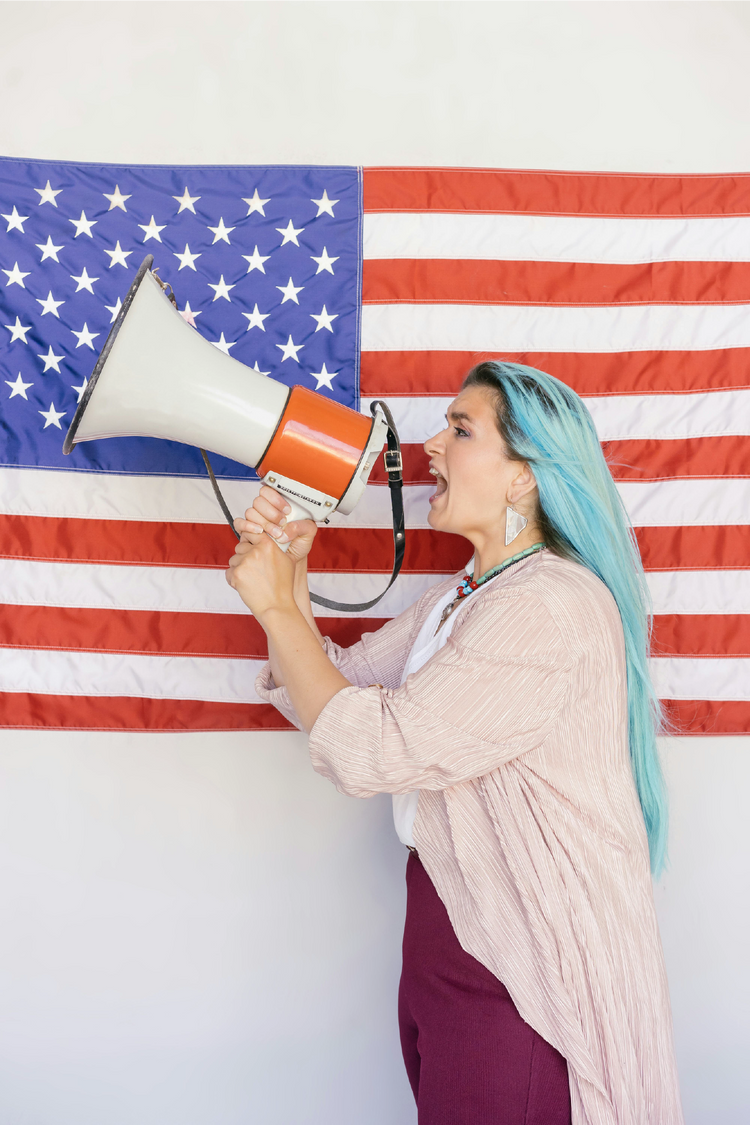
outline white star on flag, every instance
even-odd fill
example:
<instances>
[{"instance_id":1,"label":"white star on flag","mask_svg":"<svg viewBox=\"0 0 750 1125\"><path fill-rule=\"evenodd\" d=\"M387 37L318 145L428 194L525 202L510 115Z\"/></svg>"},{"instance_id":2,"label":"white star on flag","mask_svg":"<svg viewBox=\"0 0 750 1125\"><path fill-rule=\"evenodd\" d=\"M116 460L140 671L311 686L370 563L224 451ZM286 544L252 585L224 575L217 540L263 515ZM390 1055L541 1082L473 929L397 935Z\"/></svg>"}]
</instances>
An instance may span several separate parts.
<instances>
[{"instance_id":1,"label":"white star on flag","mask_svg":"<svg viewBox=\"0 0 750 1125\"><path fill-rule=\"evenodd\" d=\"M281 363L285 361L289 358L293 358L298 363L300 362L296 353L306 345L294 345L293 340L290 334L286 344L280 344L274 345L283 352Z\"/></svg>"},{"instance_id":2,"label":"white star on flag","mask_svg":"<svg viewBox=\"0 0 750 1125\"><path fill-rule=\"evenodd\" d=\"M232 302L228 292L235 287L235 284L227 284L224 280L223 273L218 284L207 283L215 292L214 301L220 297Z\"/></svg>"},{"instance_id":3,"label":"white star on flag","mask_svg":"<svg viewBox=\"0 0 750 1125\"><path fill-rule=\"evenodd\" d=\"M265 274L263 263L269 260L270 255L268 256L260 256L257 243L252 255L242 255L243 258L249 263L247 272L250 272L255 269L258 269Z\"/></svg>"},{"instance_id":4,"label":"white star on flag","mask_svg":"<svg viewBox=\"0 0 750 1125\"><path fill-rule=\"evenodd\" d=\"M192 254L189 249L189 245L186 243L184 252L181 254L177 252L174 252L174 256L178 258L180 262L180 265L178 271L186 267L191 269L195 272L197 272L194 263L201 255L200 253Z\"/></svg>"},{"instance_id":5,"label":"white star on flag","mask_svg":"<svg viewBox=\"0 0 750 1125\"><path fill-rule=\"evenodd\" d=\"M43 355L39 354L37 357L43 360L45 365L43 373L46 373L51 366L59 375L60 373L60 368L59 363L66 357L63 355L55 355L51 346L50 346L47 355Z\"/></svg>"},{"instance_id":6,"label":"white star on flag","mask_svg":"<svg viewBox=\"0 0 750 1125\"><path fill-rule=\"evenodd\" d=\"M200 310L192 310L189 301L187 301L184 310L179 310L181 315L186 322L195 328L196 326L194 318L202 314Z\"/></svg>"},{"instance_id":7,"label":"white star on flag","mask_svg":"<svg viewBox=\"0 0 750 1125\"><path fill-rule=\"evenodd\" d=\"M41 260L42 262L49 258L51 258L59 264L59 260L56 253L63 248L63 245L54 245L50 236L49 235L46 244L36 244L39 249L43 251Z\"/></svg>"},{"instance_id":8,"label":"white star on flag","mask_svg":"<svg viewBox=\"0 0 750 1125\"><path fill-rule=\"evenodd\" d=\"M271 314L263 314L259 312L258 304L256 302L252 313L243 312L242 315L248 319L248 323L247 332L252 328L257 327L264 331L265 331L263 322Z\"/></svg>"},{"instance_id":9,"label":"white star on flag","mask_svg":"<svg viewBox=\"0 0 750 1125\"><path fill-rule=\"evenodd\" d=\"M38 411L45 419L44 429L51 425L56 426L59 430L61 428L59 420L65 416L66 412L57 412L55 409L54 404L52 402L48 411Z\"/></svg>"},{"instance_id":10,"label":"white star on flag","mask_svg":"<svg viewBox=\"0 0 750 1125\"><path fill-rule=\"evenodd\" d=\"M13 229L17 229L25 234L23 224L30 216L20 216L15 205L14 206L11 214L2 214L2 218L8 222L6 233L9 232Z\"/></svg>"},{"instance_id":11,"label":"white star on flag","mask_svg":"<svg viewBox=\"0 0 750 1125\"><path fill-rule=\"evenodd\" d=\"M108 210L110 211L115 208L121 209L126 213L125 201L131 198L131 195L124 195L120 192L119 185L116 185L115 190L113 194L102 193L106 199L108 199L110 203Z\"/></svg>"},{"instance_id":12,"label":"white star on flag","mask_svg":"<svg viewBox=\"0 0 750 1125\"><path fill-rule=\"evenodd\" d=\"M333 333L332 325L332 321L337 318L339 314L328 314L325 305L324 305L320 314L310 314L310 316L318 322L315 331L316 333L324 328Z\"/></svg>"},{"instance_id":13,"label":"white star on flag","mask_svg":"<svg viewBox=\"0 0 750 1125\"><path fill-rule=\"evenodd\" d=\"M46 185L43 189L36 188L34 189L40 196L39 206L47 201L57 207L56 199L56 195L61 193L63 189L52 189L48 178Z\"/></svg>"},{"instance_id":14,"label":"white star on flag","mask_svg":"<svg viewBox=\"0 0 750 1125\"><path fill-rule=\"evenodd\" d=\"M324 189L323 196L319 199L312 199L311 202L315 203L318 207L316 218L325 213L329 214L332 217L334 217L333 207L341 200L336 199L334 200L329 199L327 195L327 190Z\"/></svg>"},{"instance_id":15,"label":"white star on flag","mask_svg":"<svg viewBox=\"0 0 750 1125\"><path fill-rule=\"evenodd\" d=\"M208 341L229 356L229 351L231 347L235 346L236 342L231 342L226 340L223 331L218 341Z\"/></svg>"},{"instance_id":16,"label":"white star on flag","mask_svg":"<svg viewBox=\"0 0 750 1125\"><path fill-rule=\"evenodd\" d=\"M332 373L327 372L326 364L324 363L320 372L317 373L311 372L311 377L316 378L317 382L316 390L319 390L323 385L332 390L333 390L331 380L339 374L338 372Z\"/></svg>"},{"instance_id":17,"label":"white star on flag","mask_svg":"<svg viewBox=\"0 0 750 1125\"><path fill-rule=\"evenodd\" d=\"M286 228L275 228L283 237L282 246L291 241L297 246L299 246L297 235L303 232L305 228L294 228L291 218Z\"/></svg>"},{"instance_id":18,"label":"white star on flag","mask_svg":"<svg viewBox=\"0 0 750 1125\"><path fill-rule=\"evenodd\" d=\"M92 238L91 229L98 221L90 221L86 219L85 211L82 211L80 219L70 219L67 221L76 226L76 231L75 238L79 237L82 233Z\"/></svg>"},{"instance_id":19,"label":"white star on flag","mask_svg":"<svg viewBox=\"0 0 750 1125\"><path fill-rule=\"evenodd\" d=\"M299 301L297 295L304 287L295 287L291 276L286 286L276 286L276 288L284 294L281 304L283 304L290 300L299 305Z\"/></svg>"},{"instance_id":20,"label":"white star on flag","mask_svg":"<svg viewBox=\"0 0 750 1125\"><path fill-rule=\"evenodd\" d=\"M182 197L178 196L171 197L179 203L178 215L185 209L189 209L193 214L196 214L193 204L201 198L200 196L192 197L190 195L187 186L186 186Z\"/></svg>"},{"instance_id":21,"label":"white star on flag","mask_svg":"<svg viewBox=\"0 0 750 1125\"><path fill-rule=\"evenodd\" d=\"M33 385L32 381L27 383L23 381L21 373L19 372L16 380L13 381L5 380L6 384L11 388L11 393L9 397L12 398L19 395L28 401L26 390Z\"/></svg>"},{"instance_id":22,"label":"white star on flag","mask_svg":"<svg viewBox=\"0 0 750 1125\"><path fill-rule=\"evenodd\" d=\"M75 292L78 292L83 289L86 289L93 294L93 283L101 279L97 277L89 277L85 266L82 273L80 276L70 275L72 279L78 283Z\"/></svg>"},{"instance_id":23,"label":"white star on flag","mask_svg":"<svg viewBox=\"0 0 750 1125\"><path fill-rule=\"evenodd\" d=\"M339 260L339 257L331 257L328 255L326 247L324 246L322 256L319 257L311 256L312 260L318 263L318 268L316 271L316 275L324 270L330 272L333 276L334 272L331 264Z\"/></svg>"},{"instance_id":24,"label":"white star on flag","mask_svg":"<svg viewBox=\"0 0 750 1125\"><path fill-rule=\"evenodd\" d=\"M114 322L122 306L122 300L118 297L117 301L115 306L104 306L111 314L110 324Z\"/></svg>"},{"instance_id":25,"label":"white star on flag","mask_svg":"<svg viewBox=\"0 0 750 1125\"><path fill-rule=\"evenodd\" d=\"M264 218L265 216L264 205L270 201L270 199L263 199L259 198L259 194L257 188L256 188L252 197L241 200L248 205L247 217L255 212L260 213Z\"/></svg>"},{"instance_id":26,"label":"white star on flag","mask_svg":"<svg viewBox=\"0 0 750 1125\"><path fill-rule=\"evenodd\" d=\"M51 289L48 294L47 298L43 299L36 298L36 300L42 307L41 315L43 316L50 313L59 319L58 307L66 302L63 301L55 301Z\"/></svg>"},{"instance_id":27,"label":"white star on flag","mask_svg":"<svg viewBox=\"0 0 750 1125\"><path fill-rule=\"evenodd\" d=\"M160 226L156 224L154 216L152 215L149 223L145 225L143 224L137 224L145 233L143 241L144 243L150 239L154 238L161 243L160 233L166 226L166 224Z\"/></svg>"},{"instance_id":28,"label":"white star on flag","mask_svg":"<svg viewBox=\"0 0 750 1125\"><path fill-rule=\"evenodd\" d=\"M80 386L76 385L71 385L71 389L75 390L78 394L77 402L80 404L82 396L86 389L88 384L88 379L84 376L83 382Z\"/></svg>"},{"instance_id":29,"label":"white star on flag","mask_svg":"<svg viewBox=\"0 0 750 1125\"><path fill-rule=\"evenodd\" d=\"M258 361L256 359L255 363L251 369L252 370L260 374L265 376L270 375L270 371L261 371L259 367Z\"/></svg>"},{"instance_id":30,"label":"white star on flag","mask_svg":"<svg viewBox=\"0 0 750 1125\"><path fill-rule=\"evenodd\" d=\"M17 260L12 270L3 270L2 272L6 273L9 279L6 283L6 287L7 287L13 284L17 284L24 288L23 278L29 275L29 271L25 272L20 271Z\"/></svg>"},{"instance_id":31,"label":"white star on flag","mask_svg":"<svg viewBox=\"0 0 750 1125\"><path fill-rule=\"evenodd\" d=\"M213 244L220 240L224 240L227 244L231 244L228 235L237 228L233 227L225 227L223 217L220 217L219 225L216 227L207 227L214 235Z\"/></svg>"},{"instance_id":32,"label":"white star on flag","mask_svg":"<svg viewBox=\"0 0 750 1125\"><path fill-rule=\"evenodd\" d=\"M11 333L11 343L19 339L21 339L24 344L28 344L25 334L31 329L31 326L24 326L22 325L18 316L16 316L15 325L4 325Z\"/></svg>"},{"instance_id":33,"label":"white star on flag","mask_svg":"<svg viewBox=\"0 0 750 1125\"><path fill-rule=\"evenodd\" d=\"M128 251L124 251L121 246L119 239L113 250L104 249L104 253L111 257L109 268L118 265L128 268L126 259L134 252Z\"/></svg>"},{"instance_id":34,"label":"white star on flag","mask_svg":"<svg viewBox=\"0 0 750 1125\"><path fill-rule=\"evenodd\" d=\"M93 341L100 333L91 333L87 327L87 323L84 323L82 330L79 332L71 329L72 334L76 335L78 338L77 348L85 345L94 350Z\"/></svg>"}]
</instances>

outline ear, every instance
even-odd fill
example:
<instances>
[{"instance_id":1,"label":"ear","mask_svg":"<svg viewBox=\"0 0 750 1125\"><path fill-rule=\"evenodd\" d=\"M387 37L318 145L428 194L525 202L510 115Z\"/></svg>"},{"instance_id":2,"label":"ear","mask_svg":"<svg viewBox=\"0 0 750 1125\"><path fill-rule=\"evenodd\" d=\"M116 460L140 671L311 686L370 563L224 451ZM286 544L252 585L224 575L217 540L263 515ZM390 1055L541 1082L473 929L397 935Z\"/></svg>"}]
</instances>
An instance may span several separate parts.
<instances>
[{"instance_id":1,"label":"ear","mask_svg":"<svg viewBox=\"0 0 750 1125\"><path fill-rule=\"evenodd\" d=\"M513 505L536 490L537 485L535 477L528 463L523 462L518 473L512 480L508 488L507 503Z\"/></svg>"}]
</instances>

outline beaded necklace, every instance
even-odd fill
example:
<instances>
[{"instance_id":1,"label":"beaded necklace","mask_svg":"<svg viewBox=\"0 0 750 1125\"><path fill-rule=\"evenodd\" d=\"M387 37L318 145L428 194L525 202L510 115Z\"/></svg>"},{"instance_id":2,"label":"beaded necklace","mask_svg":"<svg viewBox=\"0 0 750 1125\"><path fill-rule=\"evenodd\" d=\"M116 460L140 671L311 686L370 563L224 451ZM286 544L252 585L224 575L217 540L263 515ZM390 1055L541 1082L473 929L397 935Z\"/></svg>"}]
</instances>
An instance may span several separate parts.
<instances>
[{"instance_id":1,"label":"beaded necklace","mask_svg":"<svg viewBox=\"0 0 750 1125\"><path fill-rule=\"evenodd\" d=\"M545 548L545 543L539 542L506 560L488 571L477 581L467 575L461 582L457 588L457 593L454 599L444 609L433 636L435 636L450 615L461 602L465 598L492 578L515 563Z\"/></svg>"}]
</instances>

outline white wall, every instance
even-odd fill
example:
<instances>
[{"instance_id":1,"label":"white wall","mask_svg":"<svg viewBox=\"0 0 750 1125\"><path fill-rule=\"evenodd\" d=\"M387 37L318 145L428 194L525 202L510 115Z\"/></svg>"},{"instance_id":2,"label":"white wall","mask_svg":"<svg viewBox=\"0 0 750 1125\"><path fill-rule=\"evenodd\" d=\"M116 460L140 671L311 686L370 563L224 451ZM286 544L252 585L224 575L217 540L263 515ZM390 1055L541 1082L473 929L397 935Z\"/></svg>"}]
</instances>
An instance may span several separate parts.
<instances>
[{"instance_id":1,"label":"white wall","mask_svg":"<svg viewBox=\"0 0 750 1125\"><path fill-rule=\"evenodd\" d=\"M0 1124L15 1125L413 1125L415 1115L399 1058L395 1011L405 859L391 830L386 799L360 803L343 798L310 770L300 734L124 735L3 733L0 760ZM750 5L743 3L0 3L0 154L120 162L347 162L660 171L750 171ZM665 748L673 805L672 868L656 892L670 977L688 1125L746 1125L750 1108L745 1072L750 1036L750 925L748 897L750 738L676 739Z\"/></svg>"}]
</instances>

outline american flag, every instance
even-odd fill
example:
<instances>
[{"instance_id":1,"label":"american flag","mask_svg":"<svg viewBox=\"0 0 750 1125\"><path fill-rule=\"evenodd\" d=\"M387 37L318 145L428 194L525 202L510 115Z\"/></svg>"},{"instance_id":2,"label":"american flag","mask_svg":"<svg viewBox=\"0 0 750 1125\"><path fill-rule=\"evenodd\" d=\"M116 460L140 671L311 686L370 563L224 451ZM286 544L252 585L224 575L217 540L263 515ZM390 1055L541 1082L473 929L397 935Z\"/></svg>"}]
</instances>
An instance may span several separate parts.
<instances>
[{"instance_id":1,"label":"american flag","mask_svg":"<svg viewBox=\"0 0 750 1125\"><path fill-rule=\"evenodd\" d=\"M680 729L691 734L750 732L750 177L733 176L653 176L476 170L327 167L148 167L5 161L0 163L0 380L4 442L0 480L0 559L4 608L0 655L4 725L13 727L172 730L283 729L289 724L254 695L253 679L265 655L265 636L223 578L234 544L194 449L141 438L88 443L62 457L62 438L139 260L148 252L200 333L234 357L287 383L300 383L367 413L372 398L387 399L399 427L404 451L407 546L403 572L383 601L366 614L320 612L320 629L345 646L400 612L430 585L466 564L472 550L464 539L433 532L427 524L429 481L422 441L443 426L443 414L470 365L497 356L540 367L572 386L587 401L640 545L656 614L652 667L655 684ZM390 507L381 466L354 512L320 531L311 559L311 587L331 599L362 602L383 589L391 563ZM252 470L216 457L217 474L232 510L244 512L259 486Z\"/></svg>"}]
</instances>

